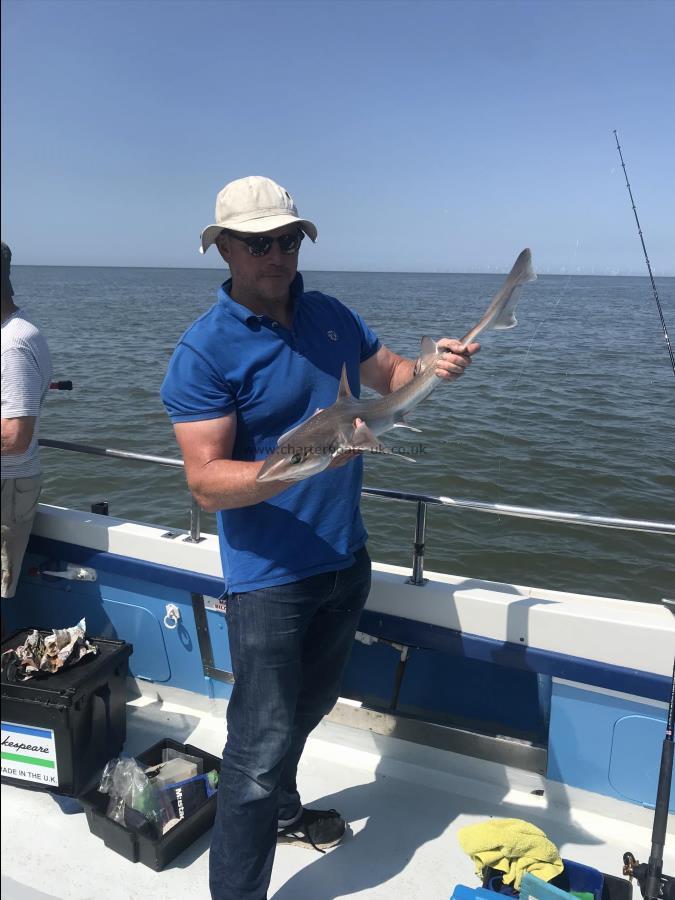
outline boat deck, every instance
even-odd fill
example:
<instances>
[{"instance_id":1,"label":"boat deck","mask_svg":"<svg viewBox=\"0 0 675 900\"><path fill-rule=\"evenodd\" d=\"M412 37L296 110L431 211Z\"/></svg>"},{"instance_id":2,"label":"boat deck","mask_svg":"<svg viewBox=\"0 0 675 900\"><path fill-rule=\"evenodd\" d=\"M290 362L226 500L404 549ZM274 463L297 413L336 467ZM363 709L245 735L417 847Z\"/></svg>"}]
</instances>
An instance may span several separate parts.
<instances>
[{"instance_id":1,"label":"boat deck","mask_svg":"<svg viewBox=\"0 0 675 900\"><path fill-rule=\"evenodd\" d=\"M457 829L493 817L521 817L541 827L566 857L620 876L622 853L630 848L640 860L649 857L652 811L548 782L542 776L326 721L318 727L308 742L298 780L305 804L338 808L349 822L351 834L340 846L325 854L292 846L278 847L269 896L275 900L336 900L342 898L448 900L456 883L479 886L470 860L459 847ZM48 793L2 785L2 889L5 900L60 898L71 900L208 898L208 832L159 873L123 859L89 832L85 815L72 800L60 803ZM195 709L186 693L177 692L171 700L157 696L149 684L144 694L129 702L126 755L140 752L167 736L220 755L226 734L221 710ZM675 871L675 854L672 839L664 863L665 872Z\"/></svg>"}]
</instances>

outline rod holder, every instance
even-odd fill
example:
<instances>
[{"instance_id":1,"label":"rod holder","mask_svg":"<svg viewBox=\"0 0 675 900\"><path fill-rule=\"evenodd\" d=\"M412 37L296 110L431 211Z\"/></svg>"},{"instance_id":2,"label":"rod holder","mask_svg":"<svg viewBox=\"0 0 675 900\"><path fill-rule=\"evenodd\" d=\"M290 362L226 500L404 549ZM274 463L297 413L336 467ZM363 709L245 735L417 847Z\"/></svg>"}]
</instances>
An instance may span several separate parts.
<instances>
[{"instance_id":1,"label":"rod holder","mask_svg":"<svg viewBox=\"0 0 675 900\"><path fill-rule=\"evenodd\" d=\"M199 543L205 539L201 536L201 509L193 495L191 499L190 522L190 534L185 538L185 542L190 543Z\"/></svg>"},{"instance_id":2,"label":"rod holder","mask_svg":"<svg viewBox=\"0 0 675 900\"><path fill-rule=\"evenodd\" d=\"M424 559L425 543L426 523L427 503L423 501L417 501L415 537L413 551L413 565L412 576L406 582L418 586L423 586L428 582L424 577Z\"/></svg>"}]
</instances>

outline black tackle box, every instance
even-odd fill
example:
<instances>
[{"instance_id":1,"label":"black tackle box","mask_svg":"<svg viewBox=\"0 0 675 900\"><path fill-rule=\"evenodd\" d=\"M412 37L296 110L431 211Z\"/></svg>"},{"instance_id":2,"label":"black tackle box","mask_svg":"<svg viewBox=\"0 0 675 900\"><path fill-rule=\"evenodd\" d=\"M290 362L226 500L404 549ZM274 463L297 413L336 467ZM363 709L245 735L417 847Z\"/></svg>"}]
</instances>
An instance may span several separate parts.
<instances>
[{"instance_id":1,"label":"black tackle box","mask_svg":"<svg viewBox=\"0 0 675 900\"><path fill-rule=\"evenodd\" d=\"M126 736L126 713L128 662L133 646L123 641L100 638L88 638L98 649L97 654L88 656L55 674L38 673L26 682L14 683L7 680L3 666L1 685L2 705L2 783L48 790L69 796L77 796L92 785L107 761L121 752ZM31 630L25 630L16 633L2 643L2 651L16 648L25 642ZM51 631L41 631L42 636Z\"/></svg>"},{"instance_id":2,"label":"black tackle box","mask_svg":"<svg viewBox=\"0 0 675 900\"><path fill-rule=\"evenodd\" d=\"M105 816L110 797L94 788L79 798L84 808L91 833L102 839L107 847L133 862L140 862L156 871L160 871L213 825L216 811L217 793L208 798L199 808L159 838L131 830ZM220 771L221 759L189 744L185 744L169 739L164 739L137 756L138 761L147 766L161 762L163 749L174 750L202 759L204 773L214 770Z\"/></svg>"}]
</instances>

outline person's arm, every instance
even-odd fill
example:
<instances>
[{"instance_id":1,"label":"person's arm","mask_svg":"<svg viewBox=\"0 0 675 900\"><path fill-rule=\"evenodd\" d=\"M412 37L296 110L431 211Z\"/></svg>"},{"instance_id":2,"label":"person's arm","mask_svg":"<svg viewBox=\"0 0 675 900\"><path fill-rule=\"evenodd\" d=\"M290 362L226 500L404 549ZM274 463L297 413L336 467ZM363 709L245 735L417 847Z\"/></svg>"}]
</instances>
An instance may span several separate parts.
<instances>
[{"instance_id":1,"label":"person's arm","mask_svg":"<svg viewBox=\"0 0 675 900\"><path fill-rule=\"evenodd\" d=\"M255 479L264 461L246 462L231 459L236 433L236 413L221 418L174 424L174 431L183 456L186 477L189 488L201 507L207 512L244 507L260 503L280 493L291 485L283 482L257 483Z\"/></svg>"},{"instance_id":2,"label":"person's arm","mask_svg":"<svg viewBox=\"0 0 675 900\"><path fill-rule=\"evenodd\" d=\"M0 451L2 455L20 455L27 451L32 441L40 405L40 395L42 388L42 379L36 358L30 350L21 346L13 346L2 352L2 377L3 415L0 422Z\"/></svg>"},{"instance_id":3,"label":"person's arm","mask_svg":"<svg viewBox=\"0 0 675 900\"><path fill-rule=\"evenodd\" d=\"M33 437L36 419L35 415L5 418L0 419L0 449L1 455L19 455L27 452Z\"/></svg>"},{"instance_id":4,"label":"person's arm","mask_svg":"<svg viewBox=\"0 0 675 900\"><path fill-rule=\"evenodd\" d=\"M363 384L383 395L387 395L408 383L414 375L415 362L395 354L385 346L381 346L375 354L361 364L360 370L361 380ZM461 342L455 339L443 338L437 342L440 346L450 352L437 360L436 373L440 379L455 380L463 375L471 361L471 357L479 350L480 346L477 342L468 346L465 354L460 354Z\"/></svg>"}]
</instances>

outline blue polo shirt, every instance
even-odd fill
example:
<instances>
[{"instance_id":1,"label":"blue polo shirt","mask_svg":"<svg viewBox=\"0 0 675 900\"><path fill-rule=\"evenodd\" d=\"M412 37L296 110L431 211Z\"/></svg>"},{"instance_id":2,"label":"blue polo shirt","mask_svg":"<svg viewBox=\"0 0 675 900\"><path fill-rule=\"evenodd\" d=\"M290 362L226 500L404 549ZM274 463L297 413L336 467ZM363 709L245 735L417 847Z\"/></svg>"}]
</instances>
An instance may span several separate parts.
<instances>
[{"instance_id":1,"label":"blue polo shirt","mask_svg":"<svg viewBox=\"0 0 675 900\"><path fill-rule=\"evenodd\" d=\"M331 297L316 291L305 292L299 272L290 287L295 311L290 331L267 316L258 316L229 297L230 281L219 288L218 301L184 333L171 359L160 395L173 423L199 421L237 413L237 431L232 458L249 461L263 459L274 450L280 435L336 401L342 366L346 363L350 387L356 398L360 392L360 364L379 350L379 341L358 314ZM359 457L346 466L321 473L294 484L273 499L251 506L217 512L223 573L227 592L241 592L293 582L319 573L347 568L367 538L359 508L363 461Z\"/></svg>"}]
</instances>

